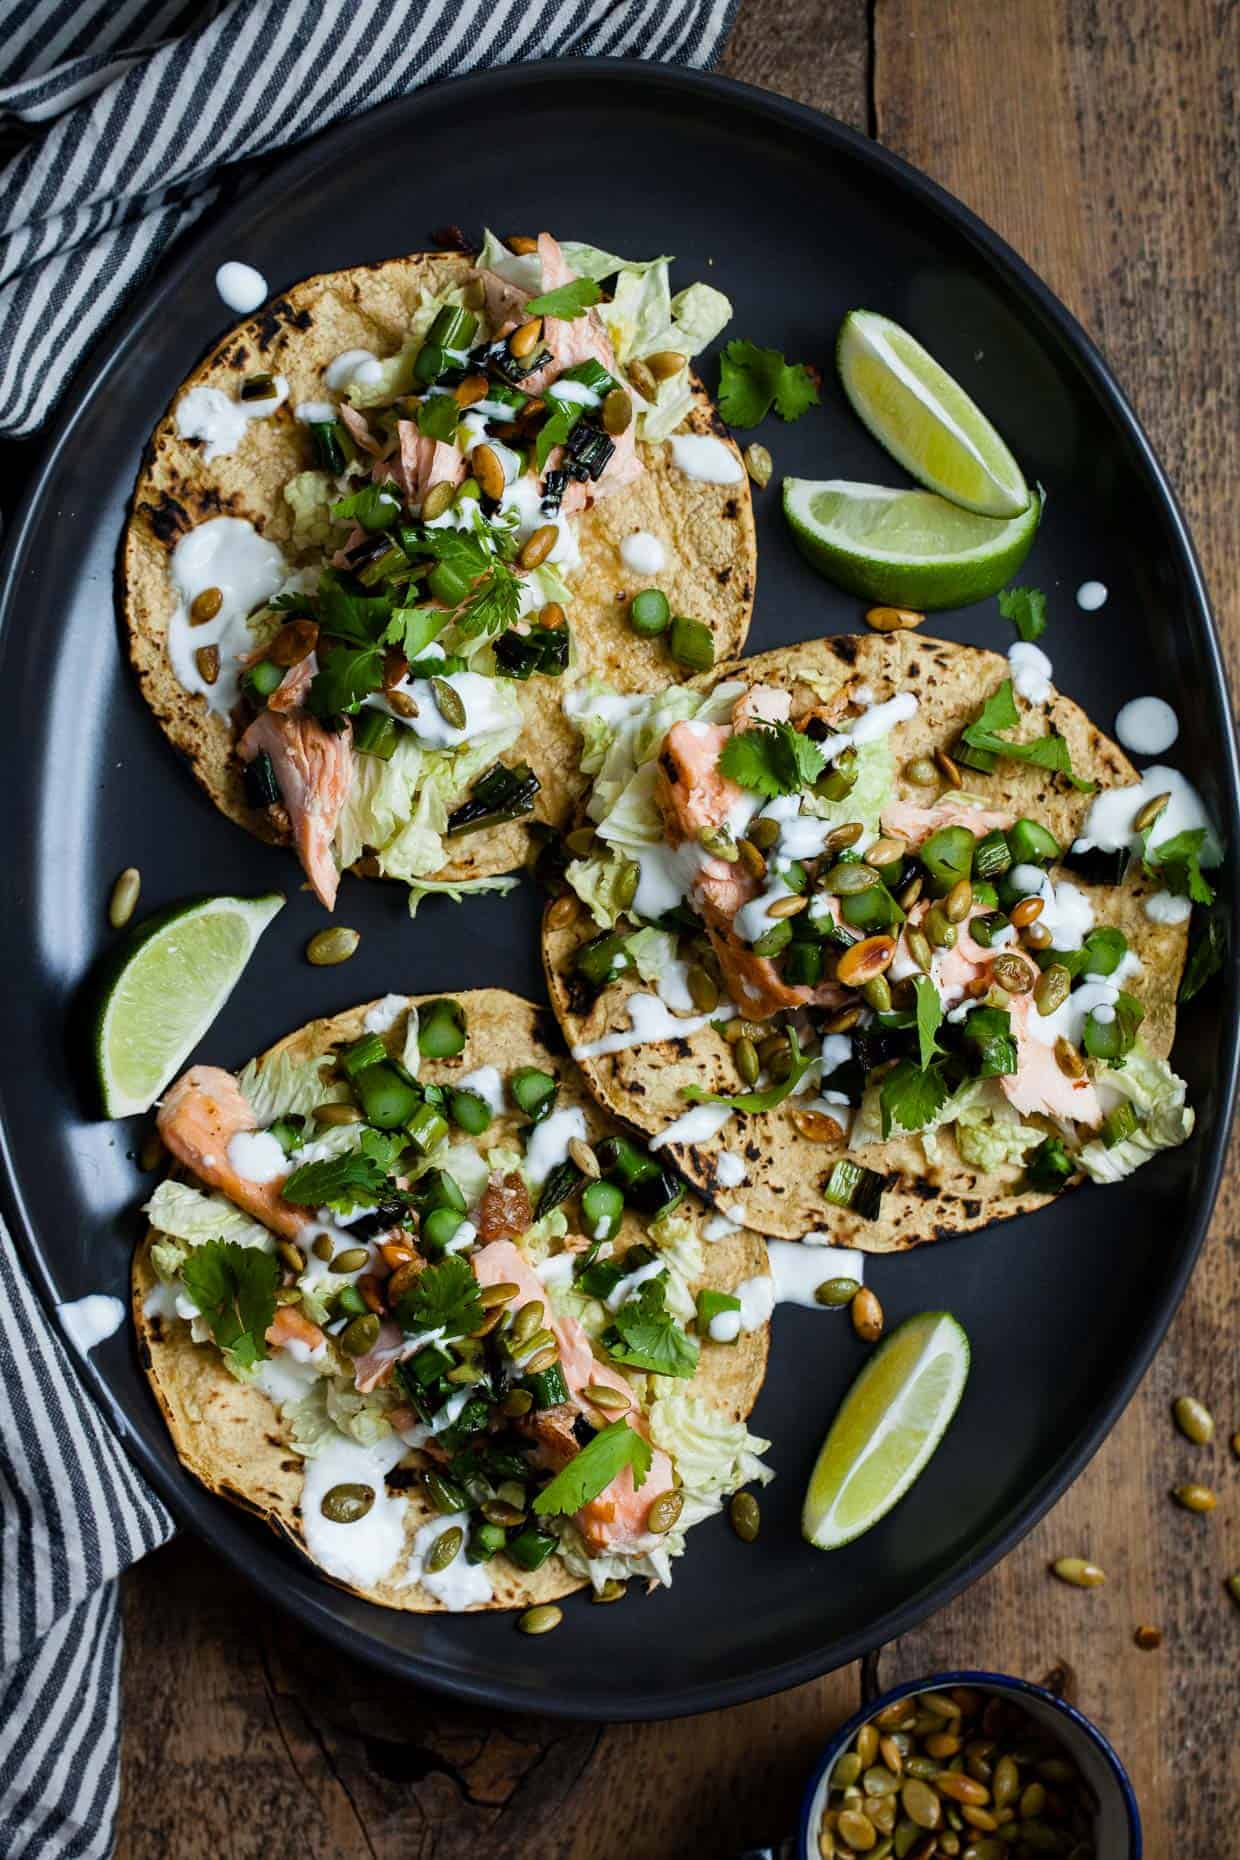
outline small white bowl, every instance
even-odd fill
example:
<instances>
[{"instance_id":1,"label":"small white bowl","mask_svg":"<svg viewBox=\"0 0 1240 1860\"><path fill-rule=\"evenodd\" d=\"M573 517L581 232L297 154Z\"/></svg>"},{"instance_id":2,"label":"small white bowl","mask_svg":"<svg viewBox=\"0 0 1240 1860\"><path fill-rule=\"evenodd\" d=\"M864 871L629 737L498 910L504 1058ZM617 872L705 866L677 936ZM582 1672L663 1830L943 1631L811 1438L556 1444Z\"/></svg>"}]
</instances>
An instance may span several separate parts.
<instances>
[{"instance_id":1,"label":"small white bowl","mask_svg":"<svg viewBox=\"0 0 1240 1860\"><path fill-rule=\"evenodd\" d=\"M899 1685L875 1698L839 1729L825 1748L805 1793L797 1851L802 1860L819 1860L818 1833L827 1803L830 1772L861 1726L887 1706L912 1694L960 1687L1016 1698L1033 1719L1051 1731L1078 1767L1098 1802L1095 1837L1098 1860L1141 1860L1143 1849L1141 1823L1135 1795L1124 1767L1106 1738L1081 1712L1047 1690L1015 1677L982 1671L961 1671L938 1674Z\"/></svg>"}]
</instances>

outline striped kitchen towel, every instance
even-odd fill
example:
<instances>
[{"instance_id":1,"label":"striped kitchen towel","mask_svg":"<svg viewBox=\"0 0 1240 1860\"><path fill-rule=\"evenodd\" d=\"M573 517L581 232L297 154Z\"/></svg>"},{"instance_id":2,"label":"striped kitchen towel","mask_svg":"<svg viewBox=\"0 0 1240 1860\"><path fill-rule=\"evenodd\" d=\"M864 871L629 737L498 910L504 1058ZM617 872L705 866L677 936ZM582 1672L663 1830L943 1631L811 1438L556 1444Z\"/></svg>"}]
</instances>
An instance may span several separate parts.
<instances>
[{"instance_id":1,"label":"striped kitchen towel","mask_svg":"<svg viewBox=\"0 0 1240 1860\"><path fill-rule=\"evenodd\" d=\"M238 183L236 164L267 155L376 104L448 75L555 55L629 56L700 67L714 61L740 0L301 0L0 0L0 191L0 434L27 435L43 422L85 348L174 238Z\"/></svg>"},{"instance_id":2,"label":"striped kitchen towel","mask_svg":"<svg viewBox=\"0 0 1240 1860\"><path fill-rule=\"evenodd\" d=\"M194 0L0 0L0 434L30 434L44 421L90 342L182 231L244 182L254 161L383 100L479 67L565 54L635 56L697 66L714 60L739 0ZM112 1852L117 1791L119 1620L114 1577L172 1532L172 1519L143 1485L75 1377L71 1357L31 1293L0 1225L0 1860L103 1859Z\"/></svg>"}]
</instances>

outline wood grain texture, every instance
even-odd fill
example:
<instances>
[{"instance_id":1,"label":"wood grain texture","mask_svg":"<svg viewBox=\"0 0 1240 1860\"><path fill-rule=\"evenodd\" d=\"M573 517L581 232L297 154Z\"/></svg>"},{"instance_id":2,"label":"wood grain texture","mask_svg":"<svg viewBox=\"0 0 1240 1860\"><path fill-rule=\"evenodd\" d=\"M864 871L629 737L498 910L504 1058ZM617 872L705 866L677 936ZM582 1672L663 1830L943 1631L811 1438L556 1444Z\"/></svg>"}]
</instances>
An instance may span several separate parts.
<instances>
[{"instance_id":1,"label":"wood grain texture","mask_svg":"<svg viewBox=\"0 0 1240 1860\"><path fill-rule=\"evenodd\" d=\"M721 70L868 127L969 202L1042 273L1102 344L1155 441L1184 501L1216 597L1233 670L1240 666L1240 548L1229 487L1236 479L1234 272L1236 132L1229 96L1236 59L1224 0L1044 0L1040 6L1000 7L987 0L872 0L745 0ZM335 1860L664 1860L725 1855L791 1827L806 1770L825 1733L857 1704L856 1668L772 1700L675 1724L599 1729L464 1711L384 1680L268 1615L255 1596L202 1547L186 1540L158 1554L127 1579L121 1860L267 1860L289 1852ZM1036 1677L1066 1666L1079 1699L1116 1738L1141 1793L1150 1856L1235 1851L1221 1762L1172 1762L1172 1752L1223 1752L1234 1740L1234 1675L1240 1623L1220 1584L1240 1559L1233 1500L1239 1468L1225 1441L1240 1419L1235 1342L1240 1182L1234 1162L1206 1257L1141 1393L1084 1476L1040 1528L991 1575L883 1657L886 1680L969 1661ZM1170 1400L1189 1388L1213 1407L1221 1436L1211 1449L1190 1448L1170 1426ZM1062 1587L1045 1572L1052 1556L1085 1550L1108 1570L1108 1586L1090 1594ZM1208 1520L1176 1511L1167 1488L1189 1477L1211 1480L1225 1496ZM1163 1648L1143 1654L1131 1642L1138 1621L1162 1628Z\"/></svg>"},{"instance_id":2,"label":"wood grain texture","mask_svg":"<svg viewBox=\"0 0 1240 1860\"><path fill-rule=\"evenodd\" d=\"M999 7L982 0L877 0L874 41L876 126L881 139L959 196L1013 244L1076 313L1107 355L1170 473L1198 545L1234 681L1240 666L1240 544L1230 487L1240 466L1236 402L1236 223L1235 12L1205 0L1052 0L1039 6ZM1078 1701L1114 1737L1138 1788L1150 1855L1235 1853L1235 1824L1209 1751L1234 1748L1234 1696L1240 1617L1221 1586L1240 1561L1236 1460L1226 1440L1240 1422L1237 1335L1240 1160L1234 1150L1209 1242L1171 1331L1135 1400L1090 1467L1040 1527L990 1575L883 1658L889 1681L969 1658L1034 1678L1065 1665ZM1193 1447L1173 1430L1169 1406L1181 1392L1197 1393L1218 1417L1213 1447ZM1050 1559L1084 1552L1104 1567L1110 1580L1100 1591L1076 1592L1046 1575ZM1168 1489L1189 1479L1216 1486L1220 1508L1207 1519L1178 1510ZM1138 1623L1160 1627L1162 1648L1142 1653L1132 1641Z\"/></svg>"}]
</instances>

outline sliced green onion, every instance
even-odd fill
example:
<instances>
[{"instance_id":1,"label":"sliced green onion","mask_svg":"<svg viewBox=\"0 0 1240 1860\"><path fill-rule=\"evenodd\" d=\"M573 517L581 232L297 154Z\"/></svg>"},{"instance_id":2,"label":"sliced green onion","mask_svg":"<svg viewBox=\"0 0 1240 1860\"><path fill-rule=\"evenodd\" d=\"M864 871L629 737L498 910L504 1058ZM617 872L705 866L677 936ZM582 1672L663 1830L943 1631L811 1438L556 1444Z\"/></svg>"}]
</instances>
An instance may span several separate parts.
<instances>
[{"instance_id":1,"label":"sliced green onion","mask_svg":"<svg viewBox=\"0 0 1240 1860\"><path fill-rule=\"evenodd\" d=\"M355 571L359 580L367 589L376 587L409 567L408 557L393 539L384 550L360 565Z\"/></svg>"},{"instance_id":2,"label":"sliced green onion","mask_svg":"<svg viewBox=\"0 0 1240 1860\"><path fill-rule=\"evenodd\" d=\"M450 1114L453 1121L469 1135L476 1136L486 1131L492 1120L491 1108L479 1093L466 1089L458 1089L452 1093L449 1103Z\"/></svg>"},{"instance_id":3,"label":"sliced green onion","mask_svg":"<svg viewBox=\"0 0 1240 1860\"><path fill-rule=\"evenodd\" d=\"M466 1028L464 1012L457 1001L447 998L440 998L427 1004L421 1014L418 1031L418 1050L424 1057L439 1059L455 1057L462 1052L466 1043Z\"/></svg>"},{"instance_id":4,"label":"sliced green onion","mask_svg":"<svg viewBox=\"0 0 1240 1860\"><path fill-rule=\"evenodd\" d=\"M675 662L693 671L702 672L711 669L715 662L714 641L709 628L699 620L677 615L671 622L669 638L669 654Z\"/></svg>"},{"instance_id":5,"label":"sliced green onion","mask_svg":"<svg viewBox=\"0 0 1240 1860\"><path fill-rule=\"evenodd\" d=\"M503 1527L484 1521L472 1525L466 1552L466 1561L472 1565L485 1562L507 1546L507 1534Z\"/></svg>"},{"instance_id":6,"label":"sliced green onion","mask_svg":"<svg viewBox=\"0 0 1240 1860\"><path fill-rule=\"evenodd\" d=\"M582 1191L580 1203L583 1226L589 1239L595 1242L612 1240L620 1229L624 1208L624 1197L618 1186L609 1181L593 1180L588 1183Z\"/></svg>"},{"instance_id":7,"label":"sliced green onion","mask_svg":"<svg viewBox=\"0 0 1240 1860\"><path fill-rule=\"evenodd\" d=\"M1062 1141L1056 1137L1047 1137L1032 1153L1026 1164L1026 1175L1031 1185L1044 1192L1057 1193L1075 1172L1075 1164L1068 1154Z\"/></svg>"},{"instance_id":8,"label":"sliced green onion","mask_svg":"<svg viewBox=\"0 0 1240 1860\"><path fill-rule=\"evenodd\" d=\"M1011 868L1012 856L1006 835L998 828L985 835L975 848L973 862L974 877L990 880L1000 877Z\"/></svg>"},{"instance_id":9,"label":"sliced green onion","mask_svg":"<svg viewBox=\"0 0 1240 1860\"><path fill-rule=\"evenodd\" d=\"M276 1140L287 1155L300 1146L304 1139L301 1124L290 1118L279 1119L269 1127L268 1134Z\"/></svg>"},{"instance_id":10,"label":"sliced green onion","mask_svg":"<svg viewBox=\"0 0 1240 1860\"><path fill-rule=\"evenodd\" d=\"M533 1372L522 1379L522 1385L533 1395L535 1408L540 1410L565 1404L569 1399L569 1389L561 1366L558 1361L549 1365L545 1370Z\"/></svg>"},{"instance_id":11,"label":"sliced green onion","mask_svg":"<svg viewBox=\"0 0 1240 1860\"><path fill-rule=\"evenodd\" d=\"M264 660L250 667L245 674L244 683L247 693L261 709L268 697L277 690L283 681L286 669Z\"/></svg>"},{"instance_id":12,"label":"sliced green onion","mask_svg":"<svg viewBox=\"0 0 1240 1860\"><path fill-rule=\"evenodd\" d=\"M543 1183L535 1211L535 1219L541 1220L564 1202L570 1198L583 1179L582 1173L572 1161L566 1160L551 1171Z\"/></svg>"},{"instance_id":13,"label":"sliced green onion","mask_svg":"<svg viewBox=\"0 0 1240 1860\"><path fill-rule=\"evenodd\" d=\"M851 1211L866 1219L877 1219L886 1180L884 1176L849 1160L841 1159L835 1163L822 1192L824 1199L832 1205Z\"/></svg>"},{"instance_id":14,"label":"sliced green onion","mask_svg":"<svg viewBox=\"0 0 1240 1860\"><path fill-rule=\"evenodd\" d=\"M974 836L963 826L948 826L930 835L920 848L918 855L930 878L932 889L939 895L945 895L959 880L970 877L975 844Z\"/></svg>"},{"instance_id":15,"label":"sliced green onion","mask_svg":"<svg viewBox=\"0 0 1240 1860\"><path fill-rule=\"evenodd\" d=\"M1101 1128L1102 1141L1108 1149L1133 1136L1139 1127L1139 1119L1132 1101L1124 1099L1104 1116Z\"/></svg>"},{"instance_id":16,"label":"sliced green onion","mask_svg":"<svg viewBox=\"0 0 1240 1860\"><path fill-rule=\"evenodd\" d=\"M405 1124L419 1106L419 1095L416 1088L407 1084L386 1061L360 1069L353 1077L353 1084L367 1122L380 1129L393 1130Z\"/></svg>"},{"instance_id":17,"label":"sliced green onion","mask_svg":"<svg viewBox=\"0 0 1240 1860\"><path fill-rule=\"evenodd\" d=\"M858 770L856 749L849 748L842 751L831 769L819 778L812 789L816 797L830 801L838 801L846 798L856 784Z\"/></svg>"},{"instance_id":18,"label":"sliced green onion","mask_svg":"<svg viewBox=\"0 0 1240 1860\"><path fill-rule=\"evenodd\" d=\"M469 595L472 585L472 578L456 565L445 562L437 562L431 570L427 578L427 588L433 598L448 607L458 607Z\"/></svg>"},{"instance_id":19,"label":"sliced green onion","mask_svg":"<svg viewBox=\"0 0 1240 1860\"><path fill-rule=\"evenodd\" d=\"M417 1199L425 1212L435 1208L448 1208L463 1216L467 1208L467 1200L459 1184L451 1174L441 1169L433 1169L421 1178L416 1187Z\"/></svg>"},{"instance_id":20,"label":"sliced green onion","mask_svg":"<svg viewBox=\"0 0 1240 1860\"><path fill-rule=\"evenodd\" d=\"M368 1309L364 1299L354 1284L350 1283L341 1287L334 1296L332 1302L332 1309L335 1315L354 1317L364 1315Z\"/></svg>"},{"instance_id":21,"label":"sliced green onion","mask_svg":"<svg viewBox=\"0 0 1240 1860\"><path fill-rule=\"evenodd\" d=\"M1027 818L1020 818L1006 834L1013 864L1053 864L1062 857L1062 848L1053 835L1040 823Z\"/></svg>"},{"instance_id":22,"label":"sliced green onion","mask_svg":"<svg viewBox=\"0 0 1240 1860\"><path fill-rule=\"evenodd\" d=\"M575 1288L605 1303L620 1282L627 1274L628 1268L615 1259L595 1263L582 1270L575 1282Z\"/></svg>"},{"instance_id":23,"label":"sliced green onion","mask_svg":"<svg viewBox=\"0 0 1240 1860\"><path fill-rule=\"evenodd\" d=\"M955 742L950 751L951 757L957 764L978 772L991 773L997 765L998 757L994 752L973 747L962 736Z\"/></svg>"},{"instance_id":24,"label":"sliced green onion","mask_svg":"<svg viewBox=\"0 0 1240 1860\"><path fill-rule=\"evenodd\" d=\"M969 924L969 934L980 947L988 949L993 947L994 939L1001 931L1010 927L1010 921L1003 913L993 912L974 917Z\"/></svg>"},{"instance_id":25,"label":"sliced green onion","mask_svg":"<svg viewBox=\"0 0 1240 1860\"><path fill-rule=\"evenodd\" d=\"M685 1184L670 1167L656 1165L652 1174L645 1176L633 1185L628 1197L635 1209L652 1222L669 1214L684 1198L686 1191Z\"/></svg>"},{"instance_id":26,"label":"sliced green onion","mask_svg":"<svg viewBox=\"0 0 1240 1860\"><path fill-rule=\"evenodd\" d=\"M536 1067L520 1067L509 1076L508 1087L511 1095L520 1110L534 1123L541 1121L551 1110L557 1090L557 1079L552 1075Z\"/></svg>"},{"instance_id":27,"label":"sliced green onion","mask_svg":"<svg viewBox=\"0 0 1240 1860\"><path fill-rule=\"evenodd\" d=\"M447 1138L449 1131L448 1123L430 1104L421 1104L409 1119L406 1127L411 1140L424 1154L428 1154Z\"/></svg>"},{"instance_id":28,"label":"sliced green onion","mask_svg":"<svg viewBox=\"0 0 1240 1860\"><path fill-rule=\"evenodd\" d=\"M537 1530L532 1526L527 1526L515 1534L505 1545L505 1554L524 1571L536 1571L559 1546L559 1539L554 1534Z\"/></svg>"},{"instance_id":29,"label":"sliced green onion","mask_svg":"<svg viewBox=\"0 0 1240 1860\"><path fill-rule=\"evenodd\" d=\"M468 349L475 339L479 325L478 316L462 306L445 305L437 313L428 331L426 341L442 348L460 351Z\"/></svg>"},{"instance_id":30,"label":"sliced green onion","mask_svg":"<svg viewBox=\"0 0 1240 1860\"><path fill-rule=\"evenodd\" d=\"M792 921L784 917L775 921L755 940L751 946L755 955L765 958L771 958L780 953L792 940Z\"/></svg>"},{"instance_id":31,"label":"sliced green onion","mask_svg":"<svg viewBox=\"0 0 1240 1860\"><path fill-rule=\"evenodd\" d=\"M801 986L814 987L821 981L824 967L824 951L821 943L805 941L794 941L788 949L782 968L782 979L790 986Z\"/></svg>"},{"instance_id":32,"label":"sliced green onion","mask_svg":"<svg viewBox=\"0 0 1240 1860\"><path fill-rule=\"evenodd\" d=\"M455 1366L456 1359L451 1352L437 1344L427 1344L416 1355L402 1367L419 1389L425 1389L438 1380L451 1368Z\"/></svg>"},{"instance_id":33,"label":"sliced green onion","mask_svg":"<svg viewBox=\"0 0 1240 1860\"><path fill-rule=\"evenodd\" d=\"M603 1172L611 1177L624 1193L641 1182L659 1173L659 1166L654 1159L628 1138L621 1136L608 1136L596 1144L596 1154Z\"/></svg>"},{"instance_id":34,"label":"sliced green onion","mask_svg":"<svg viewBox=\"0 0 1240 1860\"><path fill-rule=\"evenodd\" d=\"M244 779L246 798L250 807L261 808L280 802L280 793L272 760L268 752L262 749L246 766Z\"/></svg>"},{"instance_id":35,"label":"sliced green onion","mask_svg":"<svg viewBox=\"0 0 1240 1860\"><path fill-rule=\"evenodd\" d=\"M559 379L577 381L602 397L618 385L614 376L594 356L565 370Z\"/></svg>"},{"instance_id":36,"label":"sliced green onion","mask_svg":"<svg viewBox=\"0 0 1240 1860\"><path fill-rule=\"evenodd\" d=\"M526 764L517 764L510 768L498 763L474 784L469 801L459 806L449 815L445 837L450 837L521 817L531 812L541 786L538 778Z\"/></svg>"},{"instance_id":37,"label":"sliced green onion","mask_svg":"<svg viewBox=\"0 0 1240 1860\"><path fill-rule=\"evenodd\" d=\"M386 1049L380 1035L372 1032L364 1035L345 1049L341 1055L340 1062L348 1078L353 1079L363 1070L384 1063L387 1058Z\"/></svg>"},{"instance_id":38,"label":"sliced green onion","mask_svg":"<svg viewBox=\"0 0 1240 1860\"><path fill-rule=\"evenodd\" d=\"M363 706L354 718L353 747L358 753L389 761L399 744L402 728L392 716L377 707Z\"/></svg>"},{"instance_id":39,"label":"sliced green onion","mask_svg":"<svg viewBox=\"0 0 1240 1860\"><path fill-rule=\"evenodd\" d=\"M635 595L629 605L628 618L633 631L642 637L654 637L666 631L671 619L670 607L666 595L658 588L647 588Z\"/></svg>"},{"instance_id":40,"label":"sliced green onion","mask_svg":"<svg viewBox=\"0 0 1240 1860\"><path fill-rule=\"evenodd\" d=\"M463 1217L457 1210L446 1207L436 1207L426 1214L421 1224L420 1239L435 1255L445 1251L462 1224Z\"/></svg>"},{"instance_id":41,"label":"sliced green onion","mask_svg":"<svg viewBox=\"0 0 1240 1860\"><path fill-rule=\"evenodd\" d=\"M849 926L872 934L897 928L904 922L904 913L881 881L863 891L842 896L838 901L841 919Z\"/></svg>"},{"instance_id":42,"label":"sliced green onion","mask_svg":"<svg viewBox=\"0 0 1240 1860\"><path fill-rule=\"evenodd\" d=\"M596 993L600 991L619 975L631 967L633 960L628 948L628 937L614 932L606 932L579 947L573 959L573 970L584 979Z\"/></svg>"},{"instance_id":43,"label":"sliced green onion","mask_svg":"<svg viewBox=\"0 0 1240 1860\"><path fill-rule=\"evenodd\" d=\"M341 475L345 470L348 462L341 440L342 422L332 421L310 423L309 430L318 467L332 475Z\"/></svg>"}]
</instances>

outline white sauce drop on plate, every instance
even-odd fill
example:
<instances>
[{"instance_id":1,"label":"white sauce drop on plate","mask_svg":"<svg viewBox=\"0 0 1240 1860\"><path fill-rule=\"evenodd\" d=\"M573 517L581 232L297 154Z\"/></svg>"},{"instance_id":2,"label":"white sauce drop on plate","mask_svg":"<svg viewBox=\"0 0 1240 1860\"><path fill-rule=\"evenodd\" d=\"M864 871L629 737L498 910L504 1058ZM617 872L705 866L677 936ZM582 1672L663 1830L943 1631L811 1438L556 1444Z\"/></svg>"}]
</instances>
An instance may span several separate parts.
<instances>
[{"instance_id":1,"label":"white sauce drop on plate","mask_svg":"<svg viewBox=\"0 0 1240 1860\"><path fill-rule=\"evenodd\" d=\"M711 435L683 434L673 436L669 441L675 467L685 476L698 481L717 484L737 483L744 478L744 468L734 452L721 440Z\"/></svg>"},{"instance_id":2,"label":"white sauce drop on plate","mask_svg":"<svg viewBox=\"0 0 1240 1860\"><path fill-rule=\"evenodd\" d=\"M223 302L237 314L247 314L257 309L269 296L267 281L261 273L250 265L237 261L227 261L218 268L215 275L216 289Z\"/></svg>"},{"instance_id":3,"label":"white sauce drop on plate","mask_svg":"<svg viewBox=\"0 0 1240 1860\"><path fill-rule=\"evenodd\" d=\"M1115 732L1120 743L1134 755L1151 756L1166 752L1177 740L1179 733L1178 717L1172 706L1158 696L1145 696L1130 701L1123 706L1116 717Z\"/></svg>"},{"instance_id":4,"label":"white sauce drop on plate","mask_svg":"<svg viewBox=\"0 0 1240 1860\"><path fill-rule=\"evenodd\" d=\"M1077 605L1084 611L1091 612L1100 609L1108 599L1108 588L1098 580L1087 580L1078 587L1076 594Z\"/></svg>"},{"instance_id":5,"label":"white sauce drop on plate","mask_svg":"<svg viewBox=\"0 0 1240 1860\"><path fill-rule=\"evenodd\" d=\"M651 576L658 574L665 564L665 549L660 539L649 531L638 531L625 537L619 545L620 558L625 568L636 575Z\"/></svg>"},{"instance_id":6,"label":"white sauce drop on plate","mask_svg":"<svg viewBox=\"0 0 1240 1860\"><path fill-rule=\"evenodd\" d=\"M66 1334L72 1344L84 1354L100 1342L114 1334L124 1320L125 1306L116 1296L100 1294L88 1294L78 1299L57 1306L57 1313Z\"/></svg>"}]
</instances>

